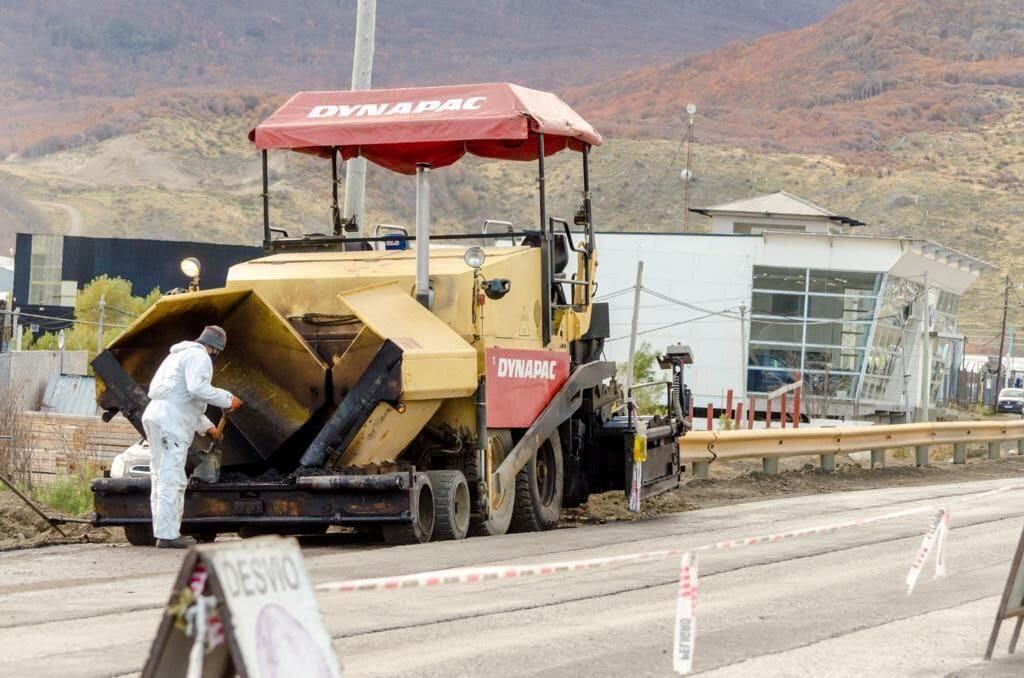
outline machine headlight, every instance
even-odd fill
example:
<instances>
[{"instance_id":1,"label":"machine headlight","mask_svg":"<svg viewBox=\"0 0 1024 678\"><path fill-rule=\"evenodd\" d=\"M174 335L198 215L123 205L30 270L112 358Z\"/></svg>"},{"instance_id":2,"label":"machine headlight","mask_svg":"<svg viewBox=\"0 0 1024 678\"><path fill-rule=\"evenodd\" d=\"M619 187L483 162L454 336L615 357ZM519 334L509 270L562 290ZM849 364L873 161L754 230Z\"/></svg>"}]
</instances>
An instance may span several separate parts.
<instances>
[{"instance_id":1,"label":"machine headlight","mask_svg":"<svg viewBox=\"0 0 1024 678\"><path fill-rule=\"evenodd\" d=\"M469 248L465 251L464 258L465 263L470 267L476 269L481 267L487 258L482 248L477 246L474 246Z\"/></svg>"},{"instance_id":2,"label":"machine headlight","mask_svg":"<svg viewBox=\"0 0 1024 678\"><path fill-rule=\"evenodd\" d=\"M183 259L180 263L180 269L185 276L189 278L196 278L200 275L201 267L199 260L194 257L190 257Z\"/></svg>"}]
</instances>

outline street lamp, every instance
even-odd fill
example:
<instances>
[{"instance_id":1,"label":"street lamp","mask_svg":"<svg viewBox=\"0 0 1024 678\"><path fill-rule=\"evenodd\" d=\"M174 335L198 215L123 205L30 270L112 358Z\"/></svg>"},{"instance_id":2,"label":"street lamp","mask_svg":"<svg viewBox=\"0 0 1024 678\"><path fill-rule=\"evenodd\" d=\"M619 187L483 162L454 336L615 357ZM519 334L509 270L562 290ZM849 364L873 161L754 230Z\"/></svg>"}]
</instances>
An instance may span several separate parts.
<instances>
[{"instance_id":1,"label":"street lamp","mask_svg":"<svg viewBox=\"0 0 1024 678\"><path fill-rule=\"evenodd\" d=\"M188 290L194 292L199 290L200 281L201 265L198 259L194 257L190 257L183 259L180 263L180 269L185 276L191 279Z\"/></svg>"},{"instance_id":2,"label":"street lamp","mask_svg":"<svg viewBox=\"0 0 1024 678\"><path fill-rule=\"evenodd\" d=\"M686 162L685 167L681 174L681 177L684 183L684 221L683 228L684 232L688 232L689 198L689 187L693 177L692 171L690 169L691 149L695 116L697 109L695 104L691 103L686 106L686 112L688 115L688 125L686 143Z\"/></svg>"}]
</instances>

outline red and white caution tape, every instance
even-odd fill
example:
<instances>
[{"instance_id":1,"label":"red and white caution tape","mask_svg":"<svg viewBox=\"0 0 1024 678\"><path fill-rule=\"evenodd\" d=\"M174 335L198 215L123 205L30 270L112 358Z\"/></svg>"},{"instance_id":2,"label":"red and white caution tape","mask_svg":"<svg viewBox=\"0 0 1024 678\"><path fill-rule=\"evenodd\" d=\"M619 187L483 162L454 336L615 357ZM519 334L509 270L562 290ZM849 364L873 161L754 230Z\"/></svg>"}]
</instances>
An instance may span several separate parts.
<instances>
[{"instance_id":1,"label":"red and white caution tape","mask_svg":"<svg viewBox=\"0 0 1024 678\"><path fill-rule=\"evenodd\" d=\"M906 577L907 595L912 594L929 555L935 551L935 565L934 578L937 579L946 575L945 558L945 547L950 521L950 512L948 508L941 508L937 512L930 523Z\"/></svg>"},{"instance_id":2,"label":"red and white caution tape","mask_svg":"<svg viewBox=\"0 0 1024 678\"><path fill-rule=\"evenodd\" d=\"M776 533L722 541L686 549L670 549L555 563L465 568L387 577L320 583L314 589L326 592L344 592L400 589L509 580L579 571L619 565L653 562L671 557L681 557L680 576L673 649L673 668L679 675L691 671L696 629L696 594L698 577L696 551L727 550L822 534L889 521L904 517L935 511L935 506L922 506L876 516ZM950 510L945 507L936 512L917 553L907 579L908 594L912 592L929 553L934 550L936 554L935 579L945 575L945 546L950 524ZM1024 489L1024 484L1015 484L977 494L948 499L949 503L974 501L1010 491Z\"/></svg>"},{"instance_id":3,"label":"red and white caution tape","mask_svg":"<svg viewBox=\"0 0 1024 678\"><path fill-rule=\"evenodd\" d=\"M688 552L681 557L673 646L673 670L681 675L691 672L695 645L697 618L696 613L698 578L697 557Z\"/></svg>"}]
</instances>

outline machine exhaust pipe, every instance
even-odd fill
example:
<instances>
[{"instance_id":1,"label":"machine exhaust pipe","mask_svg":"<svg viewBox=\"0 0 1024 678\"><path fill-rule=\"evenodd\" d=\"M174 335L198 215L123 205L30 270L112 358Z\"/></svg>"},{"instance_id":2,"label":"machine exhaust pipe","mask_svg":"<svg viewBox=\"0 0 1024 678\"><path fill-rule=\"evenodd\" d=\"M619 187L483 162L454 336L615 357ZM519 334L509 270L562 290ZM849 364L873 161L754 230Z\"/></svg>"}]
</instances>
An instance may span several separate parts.
<instances>
[{"instance_id":1,"label":"machine exhaust pipe","mask_svg":"<svg viewBox=\"0 0 1024 678\"><path fill-rule=\"evenodd\" d=\"M418 302L428 309L432 306L430 295L429 266L430 188L429 179L430 167L429 163L418 163L416 169L416 280L415 295Z\"/></svg>"}]
</instances>

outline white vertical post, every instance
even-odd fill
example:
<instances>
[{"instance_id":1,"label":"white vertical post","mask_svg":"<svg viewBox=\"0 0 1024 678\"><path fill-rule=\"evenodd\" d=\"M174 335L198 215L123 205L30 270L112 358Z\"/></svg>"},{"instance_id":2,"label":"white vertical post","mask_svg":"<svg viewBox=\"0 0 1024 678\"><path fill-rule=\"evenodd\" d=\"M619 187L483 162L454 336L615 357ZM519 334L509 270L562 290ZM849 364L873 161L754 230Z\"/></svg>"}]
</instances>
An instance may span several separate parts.
<instances>
[{"instance_id":1,"label":"white vertical post","mask_svg":"<svg viewBox=\"0 0 1024 678\"><path fill-rule=\"evenodd\" d=\"M416 169L416 284L415 292L416 298L425 308L430 308L429 270L429 252L430 198L429 181L430 165L425 163L419 163Z\"/></svg>"},{"instance_id":2,"label":"white vertical post","mask_svg":"<svg viewBox=\"0 0 1024 678\"><path fill-rule=\"evenodd\" d=\"M742 402L746 395L748 359L748 348L747 331L746 314L747 308L745 303L741 303L739 308L740 316L741 357L739 392L739 400Z\"/></svg>"},{"instance_id":3,"label":"white vertical post","mask_svg":"<svg viewBox=\"0 0 1024 678\"><path fill-rule=\"evenodd\" d=\"M633 382L634 354L635 354L641 293L642 291L644 262L642 260L637 263L637 269L636 282L634 290L634 301L630 335L629 352L627 362L627 369L625 379L625 392L628 399Z\"/></svg>"},{"instance_id":4,"label":"white vertical post","mask_svg":"<svg viewBox=\"0 0 1024 678\"><path fill-rule=\"evenodd\" d=\"M363 90L371 88L371 81L375 36L375 12L376 0L358 0L355 43L352 76L352 90ZM366 229L364 200L365 192L366 160L360 156L347 161L343 216L347 218L354 218L365 236L369 234Z\"/></svg>"},{"instance_id":5,"label":"white vertical post","mask_svg":"<svg viewBox=\"0 0 1024 678\"><path fill-rule=\"evenodd\" d=\"M15 308L13 315L13 332L14 346L16 351L22 351L22 331L20 323L20 308Z\"/></svg>"},{"instance_id":6,"label":"white vertical post","mask_svg":"<svg viewBox=\"0 0 1024 678\"><path fill-rule=\"evenodd\" d=\"M921 377L922 385L921 421L927 423L930 419L930 402L932 358L931 354L930 327L931 314L929 281L927 270L923 275L923 303L922 326L922 373Z\"/></svg>"},{"instance_id":7,"label":"white vertical post","mask_svg":"<svg viewBox=\"0 0 1024 678\"><path fill-rule=\"evenodd\" d=\"M1014 369L1013 360L1014 362L1015 342L1015 326L1010 325L1009 330L1007 355L1007 360L1006 377L1004 385L1006 387L1010 387L1014 385L1013 373Z\"/></svg>"},{"instance_id":8,"label":"white vertical post","mask_svg":"<svg viewBox=\"0 0 1024 678\"><path fill-rule=\"evenodd\" d=\"M103 352L103 335L104 327L105 305L105 294L102 294L98 304L97 344L97 355Z\"/></svg>"}]
</instances>

